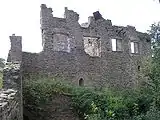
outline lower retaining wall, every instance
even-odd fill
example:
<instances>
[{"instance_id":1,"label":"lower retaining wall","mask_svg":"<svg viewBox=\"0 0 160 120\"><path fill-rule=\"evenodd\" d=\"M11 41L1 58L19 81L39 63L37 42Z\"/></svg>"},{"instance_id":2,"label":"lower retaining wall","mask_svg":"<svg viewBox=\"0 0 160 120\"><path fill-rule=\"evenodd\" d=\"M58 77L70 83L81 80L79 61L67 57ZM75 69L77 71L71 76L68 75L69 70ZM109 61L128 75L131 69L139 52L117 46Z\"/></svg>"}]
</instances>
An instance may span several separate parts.
<instances>
[{"instance_id":1,"label":"lower retaining wall","mask_svg":"<svg viewBox=\"0 0 160 120\"><path fill-rule=\"evenodd\" d=\"M3 88L4 89L0 90L0 120L23 120L23 114L22 93L22 86L21 71L21 67L20 63L7 63L3 71Z\"/></svg>"},{"instance_id":2,"label":"lower retaining wall","mask_svg":"<svg viewBox=\"0 0 160 120\"><path fill-rule=\"evenodd\" d=\"M18 94L17 90L9 89L5 90L1 90L0 93L0 120L20 120L20 115L19 117L20 109L19 107L20 107L19 103L17 99L20 99L18 98Z\"/></svg>"}]
</instances>

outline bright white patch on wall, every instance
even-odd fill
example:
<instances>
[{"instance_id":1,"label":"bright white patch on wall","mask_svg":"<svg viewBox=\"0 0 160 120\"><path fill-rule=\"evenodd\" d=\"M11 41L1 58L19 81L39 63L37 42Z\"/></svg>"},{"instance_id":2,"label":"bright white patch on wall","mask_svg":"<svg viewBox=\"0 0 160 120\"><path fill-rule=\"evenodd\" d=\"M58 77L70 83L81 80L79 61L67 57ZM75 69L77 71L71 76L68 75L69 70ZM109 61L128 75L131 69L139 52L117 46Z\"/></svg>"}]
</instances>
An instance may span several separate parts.
<instances>
[{"instance_id":1,"label":"bright white patch on wall","mask_svg":"<svg viewBox=\"0 0 160 120\"><path fill-rule=\"evenodd\" d=\"M139 46L138 42L131 42L131 53L139 53Z\"/></svg>"},{"instance_id":2,"label":"bright white patch on wall","mask_svg":"<svg viewBox=\"0 0 160 120\"><path fill-rule=\"evenodd\" d=\"M87 36L89 37L85 37L83 38L84 40L84 48L85 52L91 56L96 56L100 57L101 51L101 42L99 38L95 37Z\"/></svg>"},{"instance_id":3,"label":"bright white patch on wall","mask_svg":"<svg viewBox=\"0 0 160 120\"><path fill-rule=\"evenodd\" d=\"M112 51L122 51L122 40L116 39L112 39Z\"/></svg>"}]
</instances>

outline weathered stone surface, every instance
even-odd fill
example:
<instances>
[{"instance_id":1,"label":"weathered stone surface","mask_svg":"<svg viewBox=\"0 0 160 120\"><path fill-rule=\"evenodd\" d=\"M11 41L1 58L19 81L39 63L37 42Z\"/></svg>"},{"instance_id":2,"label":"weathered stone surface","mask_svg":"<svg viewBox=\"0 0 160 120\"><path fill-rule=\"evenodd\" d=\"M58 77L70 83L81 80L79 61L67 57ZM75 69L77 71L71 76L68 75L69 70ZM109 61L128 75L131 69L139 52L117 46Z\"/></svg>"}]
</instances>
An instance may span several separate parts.
<instances>
[{"instance_id":1,"label":"weathered stone surface","mask_svg":"<svg viewBox=\"0 0 160 120\"><path fill-rule=\"evenodd\" d=\"M22 82L20 68L20 62L11 63L10 61L10 63L6 63L6 65L3 71L3 88L4 89L0 90L0 120L23 120L23 115L22 106L23 108L22 101Z\"/></svg>"},{"instance_id":2,"label":"weathered stone surface","mask_svg":"<svg viewBox=\"0 0 160 120\"><path fill-rule=\"evenodd\" d=\"M19 94L17 90L11 89L4 89L0 91L0 120L22 120L19 114L21 113L20 109L21 105L20 106L19 99L20 99L18 94Z\"/></svg>"},{"instance_id":3,"label":"weathered stone surface","mask_svg":"<svg viewBox=\"0 0 160 120\"><path fill-rule=\"evenodd\" d=\"M8 58L7 61L10 62L17 61L21 61L22 59L22 37L20 36L15 36L15 34L12 34L12 36L10 36L11 48L8 54Z\"/></svg>"}]
</instances>

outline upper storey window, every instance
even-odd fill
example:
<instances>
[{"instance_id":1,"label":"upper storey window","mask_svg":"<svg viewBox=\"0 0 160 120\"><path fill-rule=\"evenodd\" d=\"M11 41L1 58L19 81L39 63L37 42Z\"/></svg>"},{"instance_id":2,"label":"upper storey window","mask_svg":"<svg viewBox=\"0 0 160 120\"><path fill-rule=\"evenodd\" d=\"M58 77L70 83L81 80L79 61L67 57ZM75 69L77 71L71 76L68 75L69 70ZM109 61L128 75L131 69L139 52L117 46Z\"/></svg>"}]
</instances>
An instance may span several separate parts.
<instances>
[{"instance_id":1,"label":"upper storey window","mask_svg":"<svg viewBox=\"0 0 160 120\"><path fill-rule=\"evenodd\" d=\"M85 52L91 56L96 56L100 57L101 49L101 42L99 38L95 37L92 37L88 36L83 38L84 40L84 48Z\"/></svg>"},{"instance_id":2,"label":"upper storey window","mask_svg":"<svg viewBox=\"0 0 160 120\"><path fill-rule=\"evenodd\" d=\"M54 51L59 51L70 52L71 47L70 49L71 46L70 45L71 40L67 35L63 34L55 34L54 33L53 38L51 42L51 45Z\"/></svg>"},{"instance_id":3,"label":"upper storey window","mask_svg":"<svg viewBox=\"0 0 160 120\"><path fill-rule=\"evenodd\" d=\"M112 39L112 51L122 51L122 40L118 39Z\"/></svg>"},{"instance_id":4,"label":"upper storey window","mask_svg":"<svg viewBox=\"0 0 160 120\"><path fill-rule=\"evenodd\" d=\"M138 42L131 42L131 53L139 53L139 46Z\"/></svg>"}]
</instances>

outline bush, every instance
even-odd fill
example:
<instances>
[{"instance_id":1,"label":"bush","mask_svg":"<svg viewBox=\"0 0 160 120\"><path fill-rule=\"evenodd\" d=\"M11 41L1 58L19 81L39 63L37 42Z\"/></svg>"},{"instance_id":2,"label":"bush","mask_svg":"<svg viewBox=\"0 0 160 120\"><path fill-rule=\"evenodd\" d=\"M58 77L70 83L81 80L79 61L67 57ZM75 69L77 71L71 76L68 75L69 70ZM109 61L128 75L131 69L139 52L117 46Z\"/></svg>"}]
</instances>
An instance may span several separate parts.
<instances>
[{"instance_id":1,"label":"bush","mask_svg":"<svg viewBox=\"0 0 160 120\"><path fill-rule=\"evenodd\" d=\"M146 114L142 114L138 116L136 116L135 115L134 120L159 120L160 116L160 111L156 109L157 108L152 106L150 110L149 111L148 110Z\"/></svg>"},{"instance_id":2,"label":"bush","mask_svg":"<svg viewBox=\"0 0 160 120\"><path fill-rule=\"evenodd\" d=\"M36 80L30 81L32 80L24 80L23 88L23 92L24 108L29 111L33 116L39 120L41 119L43 120L43 116L47 113L46 112L44 109L45 106L47 106L47 103L52 100L53 95L58 94L65 93L69 93L71 89L72 88L59 82L54 80L55 79L48 78L44 78L34 81Z\"/></svg>"},{"instance_id":3,"label":"bush","mask_svg":"<svg viewBox=\"0 0 160 120\"><path fill-rule=\"evenodd\" d=\"M58 94L66 92L69 93L71 91L71 87L67 86L66 86L63 84L54 80L55 79L40 79L42 80L32 81L25 82L23 89L24 89L23 91L24 97L26 101L24 101L30 104L39 105L44 104L49 101L53 94L60 93ZM26 99L29 98L31 99Z\"/></svg>"},{"instance_id":4,"label":"bush","mask_svg":"<svg viewBox=\"0 0 160 120\"><path fill-rule=\"evenodd\" d=\"M103 119L109 116L108 114L107 116L107 114L112 111L108 111L108 101L107 96L104 95L100 93L97 93L93 91L85 90L81 90L83 91L76 92L74 97L72 97L73 102L73 106L78 113L80 118L83 119L92 119L96 117ZM110 115L112 116L111 113Z\"/></svg>"},{"instance_id":5,"label":"bush","mask_svg":"<svg viewBox=\"0 0 160 120\"><path fill-rule=\"evenodd\" d=\"M66 83L65 84L54 79L50 77L50 78L45 77L43 78L39 78L36 80L23 80L25 81L23 89L24 99L24 105L29 111L33 111L36 116L42 116L43 114L41 113L43 106L45 106L52 98L55 94L69 94L72 100L72 106L79 116L81 120L146 120L144 118L150 115L151 110L150 106L152 105L153 101L153 96L152 96L144 91L127 90L119 92L119 91L108 90L106 91L96 91L96 90L83 87L75 87L70 85Z\"/></svg>"},{"instance_id":6,"label":"bush","mask_svg":"<svg viewBox=\"0 0 160 120\"><path fill-rule=\"evenodd\" d=\"M3 76L3 75L0 71L0 90L2 87L3 78L2 80Z\"/></svg>"}]
</instances>

